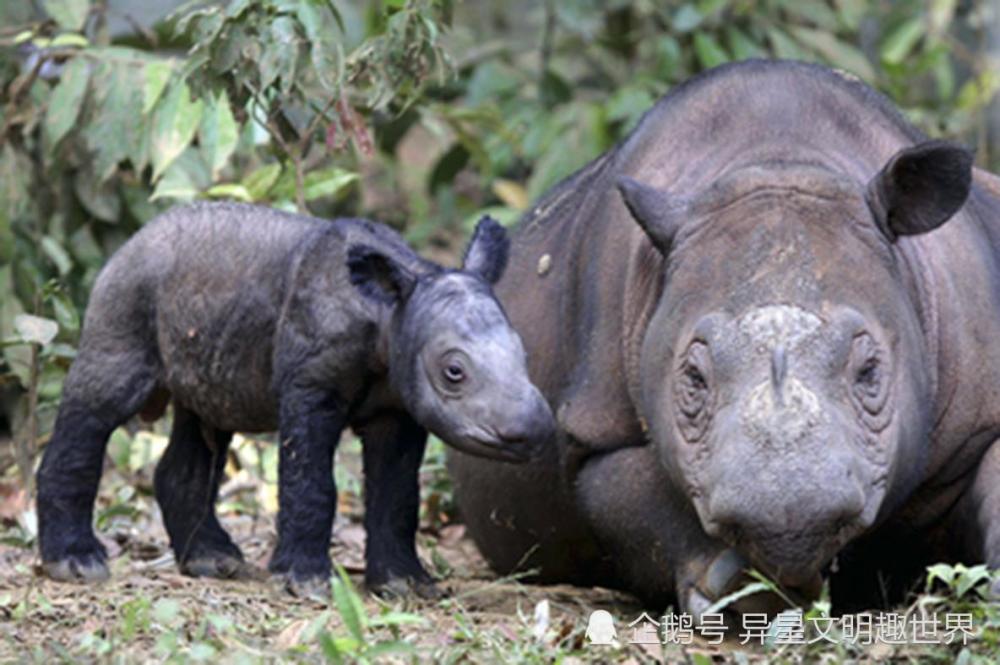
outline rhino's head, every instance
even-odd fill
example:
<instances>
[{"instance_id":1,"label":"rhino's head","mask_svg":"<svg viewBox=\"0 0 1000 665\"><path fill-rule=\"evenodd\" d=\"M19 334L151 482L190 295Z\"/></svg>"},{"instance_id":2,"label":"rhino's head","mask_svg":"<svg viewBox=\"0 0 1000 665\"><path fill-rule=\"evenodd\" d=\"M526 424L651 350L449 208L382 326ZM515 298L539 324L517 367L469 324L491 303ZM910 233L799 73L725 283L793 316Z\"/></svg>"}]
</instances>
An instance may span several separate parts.
<instances>
[{"instance_id":1,"label":"rhino's head","mask_svg":"<svg viewBox=\"0 0 1000 665\"><path fill-rule=\"evenodd\" d=\"M553 434L555 424L548 403L528 377L526 350L492 291L492 285L500 278L507 262L509 243L504 227L487 217L480 221L465 255L462 270L447 270L437 267L419 276L385 254L367 246L354 246L347 253L352 282L366 295L388 304L392 309L388 339L390 380L415 420L451 445L470 454L510 461L522 461Z\"/></svg>"},{"instance_id":2,"label":"rhino's head","mask_svg":"<svg viewBox=\"0 0 1000 665\"><path fill-rule=\"evenodd\" d=\"M845 543L862 532L914 488L927 455L935 375L927 322L933 318L924 279L912 263L917 247L901 248L899 238L931 231L947 221L966 201L971 182L971 154L945 142L930 142L900 152L864 187L816 166L782 163L739 169L708 189L688 197L668 193L623 177L619 187L629 210L667 260L664 286L640 347L641 411L669 473L690 498L706 532L729 543L770 574L791 587L813 586L821 570Z\"/></svg>"}]
</instances>

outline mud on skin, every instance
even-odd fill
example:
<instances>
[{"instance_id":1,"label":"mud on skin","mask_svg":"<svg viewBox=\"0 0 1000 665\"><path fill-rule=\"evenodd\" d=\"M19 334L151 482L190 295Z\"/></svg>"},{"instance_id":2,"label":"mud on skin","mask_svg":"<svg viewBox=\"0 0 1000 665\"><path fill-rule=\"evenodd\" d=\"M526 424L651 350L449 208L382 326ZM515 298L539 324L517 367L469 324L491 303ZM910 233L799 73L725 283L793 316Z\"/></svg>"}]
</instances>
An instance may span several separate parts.
<instances>
[{"instance_id":1,"label":"mud on skin","mask_svg":"<svg viewBox=\"0 0 1000 665\"><path fill-rule=\"evenodd\" d=\"M972 168L972 155L958 144L929 140L904 121L889 101L866 86L825 68L789 62L751 61L720 67L674 89L648 112L628 139L556 187L523 220L513 236L511 266L496 291L529 349L531 374L556 411L559 433L532 466L512 468L449 451L449 467L469 533L497 571L538 568L538 579L622 587L660 610L670 602L696 614L741 584L742 569L754 565L806 600L815 594L834 557L840 571L830 577L834 608L845 610L901 599L927 564L945 560L1000 566L1000 408L995 398L1000 368L1000 325L1000 178ZM770 611L764 598L741 611ZM539 512L541 502L559 509Z\"/></svg>"},{"instance_id":2,"label":"mud on skin","mask_svg":"<svg viewBox=\"0 0 1000 665\"><path fill-rule=\"evenodd\" d=\"M232 432L280 432L278 543L268 568L286 579L291 591L307 592L326 584L330 573L329 544L336 503L332 456L343 429L350 426L362 437L365 476L366 582L372 589L434 594L434 583L417 558L414 541L419 510L418 471L429 430L465 452L511 462L522 461L553 432L554 422L545 399L528 379L524 347L490 288L504 270L509 245L504 229L488 217L479 223L459 270L448 270L420 258L391 229L362 219L318 220L242 204L206 203L173 209L148 224L113 256L97 279L87 310L78 355L67 377L55 428L38 473L39 542L45 573L59 580L90 581L108 577L106 552L93 533L92 514L107 440L112 430L140 411L155 418L172 398L175 412L169 444L155 471L155 493L180 570L194 576L235 577L254 573L216 517L214 506Z\"/></svg>"}]
</instances>

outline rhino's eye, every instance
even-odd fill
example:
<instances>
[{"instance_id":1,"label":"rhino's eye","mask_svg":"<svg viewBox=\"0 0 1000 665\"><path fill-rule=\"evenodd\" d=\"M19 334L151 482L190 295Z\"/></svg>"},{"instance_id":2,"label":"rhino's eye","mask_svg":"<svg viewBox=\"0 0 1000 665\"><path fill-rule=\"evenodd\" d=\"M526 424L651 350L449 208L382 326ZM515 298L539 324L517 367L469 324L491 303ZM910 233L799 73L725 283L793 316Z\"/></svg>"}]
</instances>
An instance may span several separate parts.
<instances>
[{"instance_id":1,"label":"rhino's eye","mask_svg":"<svg viewBox=\"0 0 1000 665\"><path fill-rule=\"evenodd\" d=\"M852 381L850 391L861 416L870 427L877 429L884 427L883 418L878 417L882 412L887 401L889 384L883 351L873 337L865 332L856 336L852 342L851 357L849 370Z\"/></svg>"},{"instance_id":2,"label":"rhino's eye","mask_svg":"<svg viewBox=\"0 0 1000 665\"><path fill-rule=\"evenodd\" d=\"M711 353L706 343L696 340L688 348L679 365L675 385L675 398L677 406L678 424L683 435L688 441L698 441L704 433L710 419L711 381Z\"/></svg>"}]
</instances>

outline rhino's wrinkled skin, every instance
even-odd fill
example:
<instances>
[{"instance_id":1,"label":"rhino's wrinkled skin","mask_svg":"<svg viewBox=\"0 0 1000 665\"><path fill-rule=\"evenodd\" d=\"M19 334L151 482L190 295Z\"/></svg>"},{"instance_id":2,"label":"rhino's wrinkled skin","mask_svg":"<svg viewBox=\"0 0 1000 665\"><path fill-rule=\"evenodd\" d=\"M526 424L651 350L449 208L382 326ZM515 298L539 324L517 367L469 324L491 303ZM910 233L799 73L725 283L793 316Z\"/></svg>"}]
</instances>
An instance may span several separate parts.
<instances>
[{"instance_id":1,"label":"rhino's wrinkled skin","mask_svg":"<svg viewBox=\"0 0 1000 665\"><path fill-rule=\"evenodd\" d=\"M449 465L468 530L496 570L539 568L541 579L623 587L655 605L674 601L696 614L737 584L741 567L755 565L804 598L816 594L823 573L832 572L833 600L841 609L894 597L908 589L921 567L934 560L1000 563L1000 329L1000 179L971 167L971 154L955 144L927 140L901 118L888 101L860 83L821 67L774 61L741 63L714 70L674 90L651 110L628 139L556 187L528 215L515 235L510 268L496 290L529 351L531 374L556 411L561 433L539 463L523 468L451 454Z\"/></svg>"},{"instance_id":2,"label":"rhino's wrinkled skin","mask_svg":"<svg viewBox=\"0 0 1000 665\"><path fill-rule=\"evenodd\" d=\"M278 542L269 569L285 577L293 591L310 591L327 584L330 572L329 544L337 497L333 477L333 454L343 428L350 426L362 437L365 480L366 582L375 589L434 593L431 579L417 558L414 543L419 507L418 471L429 429L467 452L509 460L524 459L534 442L550 437L554 424L548 405L527 377L525 351L490 288L504 270L509 245L503 227L487 218L479 223L460 270L447 270L417 256L394 231L363 219L320 220L242 204L206 203L172 209L149 223L112 257L99 276L88 305L79 352L66 380L55 428L38 473L39 543L45 572L60 580L89 580L107 577L106 552L92 531L92 515L107 439L112 430L142 409L154 417L171 397L175 408L170 442L155 471L155 492L177 562L185 574L230 577L248 573L240 551L216 519L214 506L232 432L280 430Z\"/></svg>"}]
</instances>

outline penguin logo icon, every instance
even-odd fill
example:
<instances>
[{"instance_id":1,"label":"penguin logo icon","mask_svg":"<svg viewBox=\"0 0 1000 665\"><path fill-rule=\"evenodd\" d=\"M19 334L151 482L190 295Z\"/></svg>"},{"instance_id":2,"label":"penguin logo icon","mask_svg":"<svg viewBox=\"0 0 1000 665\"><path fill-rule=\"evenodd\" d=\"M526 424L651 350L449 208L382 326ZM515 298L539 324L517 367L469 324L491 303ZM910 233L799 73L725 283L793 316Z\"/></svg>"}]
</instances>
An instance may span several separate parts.
<instances>
[{"instance_id":1,"label":"penguin logo icon","mask_svg":"<svg viewBox=\"0 0 1000 665\"><path fill-rule=\"evenodd\" d=\"M607 645L618 646L616 631L613 618L609 612L605 610L595 610L590 616L585 635L592 645Z\"/></svg>"}]
</instances>

